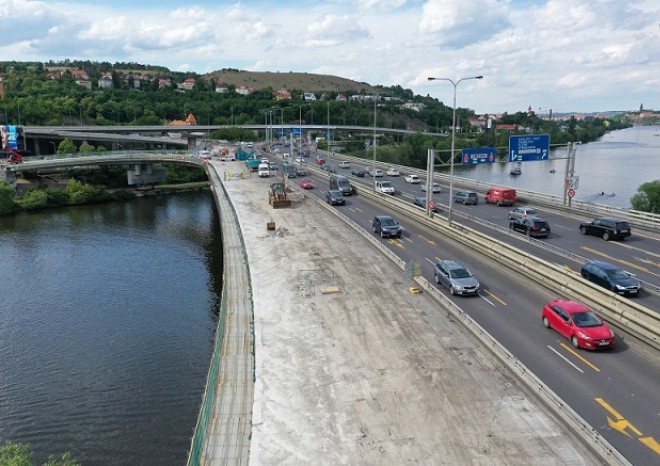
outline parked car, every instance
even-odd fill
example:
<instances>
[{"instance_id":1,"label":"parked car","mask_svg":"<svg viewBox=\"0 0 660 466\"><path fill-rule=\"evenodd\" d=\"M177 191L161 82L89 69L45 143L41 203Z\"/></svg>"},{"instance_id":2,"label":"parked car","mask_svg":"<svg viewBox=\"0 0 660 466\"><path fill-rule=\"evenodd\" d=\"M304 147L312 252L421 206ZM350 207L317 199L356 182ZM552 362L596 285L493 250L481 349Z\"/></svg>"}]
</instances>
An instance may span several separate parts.
<instances>
[{"instance_id":1,"label":"parked car","mask_svg":"<svg viewBox=\"0 0 660 466\"><path fill-rule=\"evenodd\" d=\"M453 260L443 260L435 264L434 269L434 279L436 284L441 284L447 287L451 295L474 295L478 294L480 288L480 284L472 272L458 262Z\"/></svg>"},{"instance_id":2,"label":"parked car","mask_svg":"<svg viewBox=\"0 0 660 466\"><path fill-rule=\"evenodd\" d=\"M305 178L300 181L299 186L303 189L312 189L314 188L314 184L312 180L308 178Z\"/></svg>"},{"instance_id":3,"label":"parked car","mask_svg":"<svg viewBox=\"0 0 660 466\"><path fill-rule=\"evenodd\" d=\"M613 292L624 295L637 295L641 287L639 280L636 279L634 275L622 269L615 265L601 261L593 261L584 264L581 270L581 276L586 279L595 283Z\"/></svg>"},{"instance_id":4,"label":"parked car","mask_svg":"<svg viewBox=\"0 0 660 466\"><path fill-rule=\"evenodd\" d=\"M329 190L326 194L326 200L328 204L333 205L344 205L345 201L344 197L340 191L336 190Z\"/></svg>"},{"instance_id":5,"label":"parked car","mask_svg":"<svg viewBox=\"0 0 660 466\"><path fill-rule=\"evenodd\" d=\"M527 217L518 219L510 220L509 226L511 230L518 231L523 233L530 237L548 237L551 232L551 229L548 222L538 217Z\"/></svg>"},{"instance_id":6,"label":"parked car","mask_svg":"<svg viewBox=\"0 0 660 466\"><path fill-rule=\"evenodd\" d=\"M418 206L426 210L426 198L424 197L417 197L417 196L413 198L413 203ZM438 212L439 210L437 203L434 199L430 199L429 204L429 209L434 212Z\"/></svg>"},{"instance_id":7,"label":"parked car","mask_svg":"<svg viewBox=\"0 0 660 466\"><path fill-rule=\"evenodd\" d=\"M411 184L418 184L420 183L420 179L417 175L413 174L409 174L404 177L404 181Z\"/></svg>"},{"instance_id":8,"label":"parked car","mask_svg":"<svg viewBox=\"0 0 660 466\"><path fill-rule=\"evenodd\" d=\"M394 237L401 238L402 230L400 224L392 217L388 215L378 215L373 218L372 223L372 231L377 234L380 234L381 238L386 237Z\"/></svg>"},{"instance_id":9,"label":"parked car","mask_svg":"<svg viewBox=\"0 0 660 466\"><path fill-rule=\"evenodd\" d=\"M590 222L584 222L580 224L580 232L585 235L590 235L601 236L606 241L613 239L620 239L622 240L631 235L631 228L628 222L612 218L597 218Z\"/></svg>"},{"instance_id":10,"label":"parked car","mask_svg":"<svg viewBox=\"0 0 660 466\"><path fill-rule=\"evenodd\" d=\"M367 175L367 170L364 168L360 167L356 167L351 169L351 174L357 177L365 177L366 173Z\"/></svg>"},{"instance_id":11,"label":"parked car","mask_svg":"<svg viewBox=\"0 0 660 466\"><path fill-rule=\"evenodd\" d=\"M393 184L389 181L376 181L375 184L375 191L381 193L394 195L395 193L395 188Z\"/></svg>"},{"instance_id":12,"label":"parked car","mask_svg":"<svg viewBox=\"0 0 660 466\"><path fill-rule=\"evenodd\" d=\"M431 191L434 193L440 193L441 191L441 187L439 183L433 182L431 186ZM421 184L421 190L425 192L426 190L427 192L427 185L428 184L425 183Z\"/></svg>"},{"instance_id":13,"label":"parked car","mask_svg":"<svg viewBox=\"0 0 660 466\"><path fill-rule=\"evenodd\" d=\"M508 219L511 220L524 218L532 216L537 216L538 212L534 208L528 207L517 207L508 212Z\"/></svg>"},{"instance_id":14,"label":"parked car","mask_svg":"<svg viewBox=\"0 0 660 466\"><path fill-rule=\"evenodd\" d=\"M469 204L474 205L478 205L478 195L476 192L468 191L460 191L454 194L454 202L458 203L462 203L464 206Z\"/></svg>"},{"instance_id":15,"label":"parked car","mask_svg":"<svg viewBox=\"0 0 660 466\"><path fill-rule=\"evenodd\" d=\"M496 187L490 189L485 196L485 201L487 204L492 203L498 206L507 205L513 205L517 198L517 194L515 189Z\"/></svg>"},{"instance_id":16,"label":"parked car","mask_svg":"<svg viewBox=\"0 0 660 466\"><path fill-rule=\"evenodd\" d=\"M395 168L394 167L390 167L386 172L386 175L389 176L397 177L400 176L400 172Z\"/></svg>"},{"instance_id":17,"label":"parked car","mask_svg":"<svg viewBox=\"0 0 660 466\"><path fill-rule=\"evenodd\" d=\"M366 174L373 177L384 177L383 172L381 169L375 168L377 169L371 168L367 171L367 173Z\"/></svg>"},{"instance_id":18,"label":"parked car","mask_svg":"<svg viewBox=\"0 0 660 466\"><path fill-rule=\"evenodd\" d=\"M586 306L578 302L563 300L553 300L542 309L542 323L547 328L551 328L570 340L574 348L601 349L606 349L614 347L616 342L615 335L605 322Z\"/></svg>"}]
</instances>

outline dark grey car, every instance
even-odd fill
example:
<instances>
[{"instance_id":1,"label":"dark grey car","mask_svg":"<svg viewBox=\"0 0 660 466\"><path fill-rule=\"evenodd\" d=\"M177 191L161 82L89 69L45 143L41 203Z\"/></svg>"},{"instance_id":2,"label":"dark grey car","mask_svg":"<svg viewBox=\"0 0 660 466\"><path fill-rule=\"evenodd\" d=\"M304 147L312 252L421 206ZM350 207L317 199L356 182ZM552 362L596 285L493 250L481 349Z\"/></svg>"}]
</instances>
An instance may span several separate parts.
<instances>
[{"instance_id":1,"label":"dark grey car","mask_svg":"<svg viewBox=\"0 0 660 466\"><path fill-rule=\"evenodd\" d=\"M372 231L377 234L380 234L381 237L401 237L402 231L400 224L396 220L390 216L386 215L376 215L372 221Z\"/></svg>"},{"instance_id":2,"label":"dark grey car","mask_svg":"<svg viewBox=\"0 0 660 466\"><path fill-rule=\"evenodd\" d=\"M341 191L335 190L329 190L326 194L326 200L328 204L333 205L343 205L345 204L345 200L343 195L342 195Z\"/></svg>"},{"instance_id":3,"label":"dark grey car","mask_svg":"<svg viewBox=\"0 0 660 466\"><path fill-rule=\"evenodd\" d=\"M581 272L582 277L599 285L613 292L624 295L636 295L641 288L640 283L632 274L610 263L599 261L593 261L587 263L582 267Z\"/></svg>"},{"instance_id":4,"label":"dark grey car","mask_svg":"<svg viewBox=\"0 0 660 466\"><path fill-rule=\"evenodd\" d=\"M460 203L464 205L478 205L478 195L476 192L468 191L458 191L454 196L454 203Z\"/></svg>"},{"instance_id":5,"label":"dark grey car","mask_svg":"<svg viewBox=\"0 0 660 466\"><path fill-rule=\"evenodd\" d=\"M452 295L474 295L478 294L480 287L479 281L476 278L468 269L458 262L453 260L444 260L435 264L434 269L434 277L436 284L442 284L447 287Z\"/></svg>"}]
</instances>

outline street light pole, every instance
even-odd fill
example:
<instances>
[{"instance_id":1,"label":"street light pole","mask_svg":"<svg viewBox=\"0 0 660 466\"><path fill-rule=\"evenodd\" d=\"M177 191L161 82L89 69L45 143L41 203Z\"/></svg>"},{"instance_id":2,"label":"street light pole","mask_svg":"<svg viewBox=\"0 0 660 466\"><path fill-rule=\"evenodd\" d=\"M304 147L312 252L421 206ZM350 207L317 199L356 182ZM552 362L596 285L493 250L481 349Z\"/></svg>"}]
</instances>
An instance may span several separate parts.
<instances>
[{"instance_id":1,"label":"street light pole","mask_svg":"<svg viewBox=\"0 0 660 466\"><path fill-rule=\"evenodd\" d=\"M376 175L375 177L376 169L376 153L377 155L376 144L377 139L376 136L376 132L377 102L380 95L376 95L374 98L374 112L373 135L373 140L372 144L373 148L373 161L372 174L373 186L374 192L376 189Z\"/></svg>"},{"instance_id":2,"label":"street light pole","mask_svg":"<svg viewBox=\"0 0 660 466\"><path fill-rule=\"evenodd\" d=\"M330 102L328 99L327 104L327 130L326 134L327 142L327 149L329 153L330 151Z\"/></svg>"},{"instance_id":3,"label":"street light pole","mask_svg":"<svg viewBox=\"0 0 660 466\"><path fill-rule=\"evenodd\" d=\"M473 79L483 79L482 75L462 78L456 81L448 78L427 77L429 81L436 80L441 80L450 82L453 86L453 106L452 129L451 149L450 158L450 181L449 185L448 216L448 220L449 226L452 226L452 216L453 194L453 184L454 162L455 139L456 125L456 101L457 87L460 82ZM431 182L427 184L427 189L432 189L432 182L433 176L431 176ZM433 167L434 163L430 165Z\"/></svg>"}]
</instances>

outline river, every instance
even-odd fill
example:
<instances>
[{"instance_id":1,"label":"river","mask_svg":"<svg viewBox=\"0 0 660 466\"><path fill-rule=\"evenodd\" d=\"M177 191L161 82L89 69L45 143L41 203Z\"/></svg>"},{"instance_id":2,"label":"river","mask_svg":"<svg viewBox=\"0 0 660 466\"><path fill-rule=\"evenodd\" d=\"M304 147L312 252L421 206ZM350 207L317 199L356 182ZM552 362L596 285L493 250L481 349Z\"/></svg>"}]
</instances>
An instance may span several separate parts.
<instances>
[{"instance_id":1,"label":"river","mask_svg":"<svg viewBox=\"0 0 660 466\"><path fill-rule=\"evenodd\" d=\"M608 133L596 142L577 145L574 174L580 177L575 199L630 209L630 198L634 195L641 184L660 179L660 126L636 126L631 128ZM512 164L501 163L472 166L455 165L455 175L459 176L515 188L523 190L563 196L564 178L566 171L566 146L553 150L553 155L550 160L526 162L522 164L522 175L513 177L509 174Z\"/></svg>"},{"instance_id":2,"label":"river","mask_svg":"<svg viewBox=\"0 0 660 466\"><path fill-rule=\"evenodd\" d=\"M220 228L212 197L207 193L190 193L173 196L151 197L122 202L50 210L0 218L0 276L2 280L2 305L0 309L0 446L8 441L30 444L38 464L44 463L48 454L60 455L67 450L84 465L181 465L185 463L202 396L214 338L222 275L222 254Z\"/></svg>"}]
</instances>

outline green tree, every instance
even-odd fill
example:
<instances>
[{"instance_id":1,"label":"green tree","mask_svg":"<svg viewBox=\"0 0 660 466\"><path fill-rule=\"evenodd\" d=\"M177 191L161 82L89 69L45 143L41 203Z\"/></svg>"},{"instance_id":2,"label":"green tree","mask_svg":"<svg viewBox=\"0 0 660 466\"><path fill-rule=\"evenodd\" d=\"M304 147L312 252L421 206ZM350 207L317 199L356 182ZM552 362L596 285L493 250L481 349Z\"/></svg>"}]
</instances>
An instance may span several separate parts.
<instances>
[{"instance_id":1,"label":"green tree","mask_svg":"<svg viewBox=\"0 0 660 466\"><path fill-rule=\"evenodd\" d=\"M85 153L94 152L96 151L96 147L92 145L87 143L82 143L84 144L81 144L78 150L79 153Z\"/></svg>"},{"instance_id":2,"label":"green tree","mask_svg":"<svg viewBox=\"0 0 660 466\"><path fill-rule=\"evenodd\" d=\"M48 194L43 190L36 189L27 192L18 202L21 207L25 209L37 209L45 207L48 205Z\"/></svg>"},{"instance_id":3,"label":"green tree","mask_svg":"<svg viewBox=\"0 0 660 466\"><path fill-rule=\"evenodd\" d=\"M660 214L660 180L657 180L645 183L640 186L637 191L638 191L630 200L633 209L645 212L648 212L656 214Z\"/></svg>"},{"instance_id":4,"label":"green tree","mask_svg":"<svg viewBox=\"0 0 660 466\"><path fill-rule=\"evenodd\" d=\"M0 215L5 215L13 211L15 206L14 202L15 192L14 188L10 184L3 180L4 181L0 181Z\"/></svg>"},{"instance_id":5,"label":"green tree","mask_svg":"<svg viewBox=\"0 0 660 466\"><path fill-rule=\"evenodd\" d=\"M57 154L59 155L63 155L72 154L77 152L77 149L75 144L72 140L68 139L65 139L59 143L57 150Z\"/></svg>"},{"instance_id":6,"label":"green tree","mask_svg":"<svg viewBox=\"0 0 660 466\"><path fill-rule=\"evenodd\" d=\"M29 445L7 442L4 446L0 448L0 466L34 466L32 455ZM45 466L80 466L82 465L72 458L71 454L67 452L62 455L61 459L57 459L54 455L50 455L47 462L42 465Z\"/></svg>"}]
</instances>

